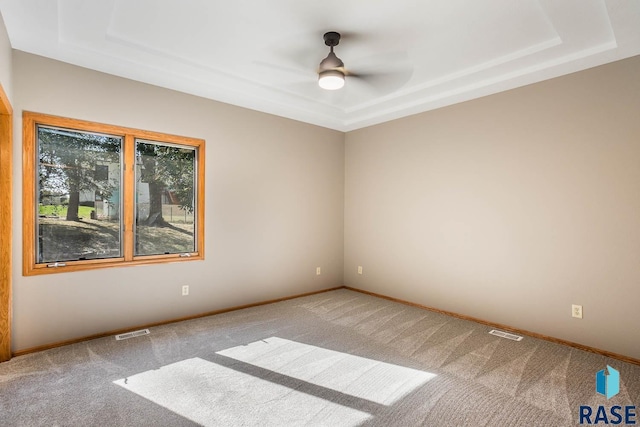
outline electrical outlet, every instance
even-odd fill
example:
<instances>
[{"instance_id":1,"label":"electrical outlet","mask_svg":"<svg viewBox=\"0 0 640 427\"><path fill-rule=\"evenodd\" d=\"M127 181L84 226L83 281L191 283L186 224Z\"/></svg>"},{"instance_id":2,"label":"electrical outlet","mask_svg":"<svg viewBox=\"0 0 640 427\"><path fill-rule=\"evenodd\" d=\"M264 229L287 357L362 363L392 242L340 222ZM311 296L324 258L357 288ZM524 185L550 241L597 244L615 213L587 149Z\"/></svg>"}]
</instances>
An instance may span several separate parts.
<instances>
[{"instance_id":1,"label":"electrical outlet","mask_svg":"<svg viewBox=\"0 0 640 427\"><path fill-rule=\"evenodd\" d=\"M321 273L321 267L317 267L316 270L316 275L320 275Z\"/></svg>"},{"instance_id":2,"label":"electrical outlet","mask_svg":"<svg viewBox=\"0 0 640 427\"><path fill-rule=\"evenodd\" d=\"M583 317L583 309L582 305L572 305L572 317L582 319Z\"/></svg>"},{"instance_id":3,"label":"electrical outlet","mask_svg":"<svg viewBox=\"0 0 640 427\"><path fill-rule=\"evenodd\" d=\"M363 274L363 270L362 266L358 266L358 267L357 271L359 275L362 275Z\"/></svg>"},{"instance_id":4,"label":"electrical outlet","mask_svg":"<svg viewBox=\"0 0 640 427\"><path fill-rule=\"evenodd\" d=\"M189 294L189 285L183 285L182 288L182 296L188 296Z\"/></svg>"}]
</instances>

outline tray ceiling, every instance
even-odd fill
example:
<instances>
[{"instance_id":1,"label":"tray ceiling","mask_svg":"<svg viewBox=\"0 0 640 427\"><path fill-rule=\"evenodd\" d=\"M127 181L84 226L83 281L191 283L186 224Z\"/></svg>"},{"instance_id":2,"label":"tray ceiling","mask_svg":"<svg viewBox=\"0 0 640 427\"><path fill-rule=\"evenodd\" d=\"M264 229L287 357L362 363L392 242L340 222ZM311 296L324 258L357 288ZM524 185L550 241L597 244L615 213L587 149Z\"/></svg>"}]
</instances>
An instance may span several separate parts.
<instances>
[{"instance_id":1,"label":"tray ceiling","mask_svg":"<svg viewBox=\"0 0 640 427\"><path fill-rule=\"evenodd\" d=\"M640 3L636 0L385 0L369 1L365 0L308 2L297 0L248 1L190 0L101 0L0 0L0 7L13 48L111 74L342 131L348 131L506 90L640 54ZM344 89L327 92L317 86L317 67L328 51L321 36L328 31L338 31L344 36L335 51L349 70L362 77L348 76Z\"/></svg>"}]
</instances>

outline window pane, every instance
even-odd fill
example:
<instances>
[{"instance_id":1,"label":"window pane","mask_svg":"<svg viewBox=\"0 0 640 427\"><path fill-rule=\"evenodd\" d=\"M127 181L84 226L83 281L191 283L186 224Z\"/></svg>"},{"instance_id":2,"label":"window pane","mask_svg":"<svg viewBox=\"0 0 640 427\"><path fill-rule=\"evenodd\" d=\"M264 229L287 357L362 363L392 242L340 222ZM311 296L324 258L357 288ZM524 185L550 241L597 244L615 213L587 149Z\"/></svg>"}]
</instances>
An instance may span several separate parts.
<instances>
[{"instance_id":1,"label":"window pane","mask_svg":"<svg viewBox=\"0 0 640 427\"><path fill-rule=\"evenodd\" d=\"M120 195L122 138L114 136L48 127L37 126L38 145L37 228L37 262L44 263L63 261L121 257Z\"/></svg>"},{"instance_id":2,"label":"window pane","mask_svg":"<svg viewBox=\"0 0 640 427\"><path fill-rule=\"evenodd\" d=\"M196 203L194 190L196 186L196 148L188 146L179 146L143 140L136 140L136 206L135 255L149 255L187 253L194 252L196 247L195 230L195 209Z\"/></svg>"}]
</instances>

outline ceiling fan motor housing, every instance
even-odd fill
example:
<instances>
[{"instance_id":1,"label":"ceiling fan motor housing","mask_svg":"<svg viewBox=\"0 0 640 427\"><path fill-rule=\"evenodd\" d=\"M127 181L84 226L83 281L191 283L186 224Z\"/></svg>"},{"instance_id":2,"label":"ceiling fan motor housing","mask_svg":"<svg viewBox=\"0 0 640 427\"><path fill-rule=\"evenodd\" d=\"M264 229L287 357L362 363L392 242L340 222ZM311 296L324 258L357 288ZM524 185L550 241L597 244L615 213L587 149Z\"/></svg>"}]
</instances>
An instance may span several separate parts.
<instances>
[{"instance_id":1,"label":"ceiling fan motor housing","mask_svg":"<svg viewBox=\"0 0 640 427\"><path fill-rule=\"evenodd\" d=\"M326 58L321 61L320 66L320 71L335 69L344 67L344 62L336 56L334 52L330 52Z\"/></svg>"}]
</instances>

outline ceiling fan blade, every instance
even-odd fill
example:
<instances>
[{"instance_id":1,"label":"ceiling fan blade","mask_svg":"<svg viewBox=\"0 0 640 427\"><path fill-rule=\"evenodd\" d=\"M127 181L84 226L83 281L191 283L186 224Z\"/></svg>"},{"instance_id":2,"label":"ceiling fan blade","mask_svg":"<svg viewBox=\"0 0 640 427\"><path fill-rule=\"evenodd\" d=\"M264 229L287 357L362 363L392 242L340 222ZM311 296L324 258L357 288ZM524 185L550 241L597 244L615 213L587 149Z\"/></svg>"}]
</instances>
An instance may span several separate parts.
<instances>
[{"instance_id":1,"label":"ceiling fan blade","mask_svg":"<svg viewBox=\"0 0 640 427\"><path fill-rule=\"evenodd\" d=\"M357 79L367 84L380 94L387 94L395 91L401 88L408 83L413 75L413 67L406 52L395 52L390 54L378 55L363 59L353 61L354 65L350 65L346 73L348 79Z\"/></svg>"},{"instance_id":2,"label":"ceiling fan blade","mask_svg":"<svg viewBox=\"0 0 640 427\"><path fill-rule=\"evenodd\" d=\"M312 75L317 69L321 59L328 54L325 46L318 46L317 37L313 34L301 33L292 38L272 40L262 46L257 55L252 58L251 63L260 67L269 68L278 72L285 72L290 75L296 75L299 77L306 75Z\"/></svg>"},{"instance_id":3,"label":"ceiling fan blade","mask_svg":"<svg viewBox=\"0 0 640 427\"><path fill-rule=\"evenodd\" d=\"M411 79L413 72L410 68L405 70L371 73L347 73L347 80L354 79L365 83L379 94L389 94L401 88Z\"/></svg>"}]
</instances>

